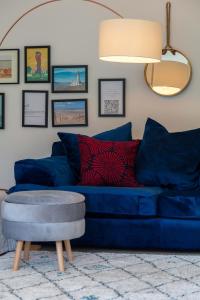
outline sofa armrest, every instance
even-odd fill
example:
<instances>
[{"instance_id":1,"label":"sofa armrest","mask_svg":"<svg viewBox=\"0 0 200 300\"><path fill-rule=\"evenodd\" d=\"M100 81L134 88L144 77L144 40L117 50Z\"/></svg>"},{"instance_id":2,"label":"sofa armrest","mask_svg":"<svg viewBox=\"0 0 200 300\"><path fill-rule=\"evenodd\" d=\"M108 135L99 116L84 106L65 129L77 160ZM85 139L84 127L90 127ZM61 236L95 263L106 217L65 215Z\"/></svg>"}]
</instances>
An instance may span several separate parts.
<instances>
[{"instance_id":1,"label":"sofa armrest","mask_svg":"<svg viewBox=\"0 0 200 300\"><path fill-rule=\"evenodd\" d=\"M58 186L71 185L75 184L75 180L66 156L54 156L56 157L51 157L39 159L28 159L17 161L14 167L16 184L25 184L29 183L47 186Z\"/></svg>"}]
</instances>

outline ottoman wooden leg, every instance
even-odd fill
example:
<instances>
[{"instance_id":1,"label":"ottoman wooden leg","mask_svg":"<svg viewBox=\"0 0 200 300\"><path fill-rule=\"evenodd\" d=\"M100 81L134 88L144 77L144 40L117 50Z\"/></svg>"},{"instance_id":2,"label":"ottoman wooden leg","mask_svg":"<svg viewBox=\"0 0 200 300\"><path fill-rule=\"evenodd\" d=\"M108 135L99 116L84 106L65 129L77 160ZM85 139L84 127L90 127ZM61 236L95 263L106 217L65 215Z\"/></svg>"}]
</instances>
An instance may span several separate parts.
<instances>
[{"instance_id":1,"label":"ottoman wooden leg","mask_svg":"<svg viewBox=\"0 0 200 300\"><path fill-rule=\"evenodd\" d=\"M58 262L59 270L60 272L64 272L64 261L63 252L63 248L62 241L56 241L56 246L57 254Z\"/></svg>"},{"instance_id":2,"label":"ottoman wooden leg","mask_svg":"<svg viewBox=\"0 0 200 300\"><path fill-rule=\"evenodd\" d=\"M19 265L21 257L21 252L23 247L23 243L25 242L21 241L18 241L17 244L15 254L13 269L13 271L17 271L19 269Z\"/></svg>"},{"instance_id":3,"label":"ottoman wooden leg","mask_svg":"<svg viewBox=\"0 0 200 300\"><path fill-rule=\"evenodd\" d=\"M30 252L31 242L25 242L24 249L24 260L28 261L30 257Z\"/></svg>"},{"instance_id":4,"label":"ottoman wooden leg","mask_svg":"<svg viewBox=\"0 0 200 300\"><path fill-rule=\"evenodd\" d=\"M74 259L71 247L70 240L65 240L64 242L65 248L67 255L69 261L72 262Z\"/></svg>"}]
</instances>

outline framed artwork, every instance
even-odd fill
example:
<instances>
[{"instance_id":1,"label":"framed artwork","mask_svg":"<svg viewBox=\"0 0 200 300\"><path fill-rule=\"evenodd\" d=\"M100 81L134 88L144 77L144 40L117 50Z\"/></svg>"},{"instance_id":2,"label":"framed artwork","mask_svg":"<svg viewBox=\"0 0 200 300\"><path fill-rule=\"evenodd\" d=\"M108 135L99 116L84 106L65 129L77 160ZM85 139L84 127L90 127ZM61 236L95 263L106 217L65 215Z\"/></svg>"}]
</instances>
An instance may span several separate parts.
<instances>
[{"instance_id":1,"label":"framed artwork","mask_svg":"<svg viewBox=\"0 0 200 300\"><path fill-rule=\"evenodd\" d=\"M0 49L0 84L19 84L19 59L20 61L19 53L19 49Z\"/></svg>"},{"instance_id":2,"label":"framed artwork","mask_svg":"<svg viewBox=\"0 0 200 300\"><path fill-rule=\"evenodd\" d=\"M0 93L0 129L4 129L5 127L5 95L4 93Z\"/></svg>"},{"instance_id":3,"label":"framed artwork","mask_svg":"<svg viewBox=\"0 0 200 300\"><path fill-rule=\"evenodd\" d=\"M52 103L52 126L55 127L60 127L81 126L88 126L88 114L87 99L74 99L70 100L53 100Z\"/></svg>"},{"instance_id":4,"label":"framed artwork","mask_svg":"<svg viewBox=\"0 0 200 300\"><path fill-rule=\"evenodd\" d=\"M50 81L50 46L27 46L24 48L25 56L25 83L49 83Z\"/></svg>"},{"instance_id":5,"label":"framed artwork","mask_svg":"<svg viewBox=\"0 0 200 300\"><path fill-rule=\"evenodd\" d=\"M124 117L125 115L125 85L126 81L123 77L123 79L99 79L98 84L98 89L99 107L99 111L98 113L99 117Z\"/></svg>"},{"instance_id":6,"label":"framed artwork","mask_svg":"<svg viewBox=\"0 0 200 300\"><path fill-rule=\"evenodd\" d=\"M22 93L22 127L48 127L48 91L44 91L34 90L35 91L29 90L23 90Z\"/></svg>"},{"instance_id":7,"label":"framed artwork","mask_svg":"<svg viewBox=\"0 0 200 300\"><path fill-rule=\"evenodd\" d=\"M52 69L52 92L55 93L87 93L88 91L88 66L86 65L72 65L70 66L53 66Z\"/></svg>"}]
</instances>

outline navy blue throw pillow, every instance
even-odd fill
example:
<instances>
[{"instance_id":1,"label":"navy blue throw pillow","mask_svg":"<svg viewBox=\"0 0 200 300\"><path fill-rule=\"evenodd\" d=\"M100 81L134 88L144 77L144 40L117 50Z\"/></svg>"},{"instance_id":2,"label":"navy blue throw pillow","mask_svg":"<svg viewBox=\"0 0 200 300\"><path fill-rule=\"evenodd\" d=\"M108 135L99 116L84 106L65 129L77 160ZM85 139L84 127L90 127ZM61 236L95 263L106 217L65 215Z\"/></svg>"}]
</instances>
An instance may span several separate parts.
<instances>
[{"instance_id":1,"label":"navy blue throw pillow","mask_svg":"<svg viewBox=\"0 0 200 300\"><path fill-rule=\"evenodd\" d=\"M65 150L61 141L56 141L58 142L54 142L52 146L52 151L51 156L65 156L66 152L65 154Z\"/></svg>"},{"instance_id":2,"label":"navy blue throw pillow","mask_svg":"<svg viewBox=\"0 0 200 300\"><path fill-rule=\"evenodd\" d=\"M56 156L52 157L38 159L28 159L17 161L15 164L15 176L16 184L26 184L28 183L49 186L59 186L72 185L75 183L75 179L67 158L66 156Z\"/></svg>"},{"instance_id":3,"label":"navy blue throw pillow","mask_svg":"<svg viewBox=\"0 0 200 300\"><path fill-rule=\"evenodd\" d=\"M100 140L109 141L114 141L118 142L123 141L131 141L132 139L132 123L130 122L127 123L121 126L111 130L103 132L94 136L93 137Z\"/></svg>"},{"instance_id":4,"label":"navy blue throw pillow","mask_svg":"<svg viewBox=\"0 0 200 300\"><path fill-rule=\"evenodd\" d=\"M58 135L64 146L67 155L69 160L70 165L74 173L74 175L77 181L79 181L80 173L80 154L78 136L77 134L69 133L65 133L59 132ZM100 140L109 141L131 141L132 139L132 123L130 122L126 124L119 127L115 129L98 134L94 136L93 137Z\"/></svg>"},{"instance_id":5,"label":"navy blue throw pillow","mask_svg":"<svg viewBox=\"0 0 200 300\"><path fill-rule=\"evenodd\" d=\"M150 186L162 186L181 191L182 190L195 190L199 188L199 179L200 171L199 173L200 155L200 129L196 129L182 132L170 133L159 123L149 118L146 123L143 139L140 145L136 159L136 174L138 182Z\"/></svg>"}]
</instances>

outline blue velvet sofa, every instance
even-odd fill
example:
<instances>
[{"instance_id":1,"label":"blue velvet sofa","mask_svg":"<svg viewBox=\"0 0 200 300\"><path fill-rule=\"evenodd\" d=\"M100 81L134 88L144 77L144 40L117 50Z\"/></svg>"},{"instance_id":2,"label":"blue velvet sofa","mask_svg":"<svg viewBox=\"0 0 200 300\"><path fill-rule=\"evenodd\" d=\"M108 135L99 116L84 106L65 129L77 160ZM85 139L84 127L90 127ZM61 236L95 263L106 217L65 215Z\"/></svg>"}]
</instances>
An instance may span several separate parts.
<instances>
[{"instance_id":1,"label":"blue velvet sofa","mask_svg":"<svg viewBox=\"0 0 200 300\"><path fill-rule=\"evenodd\" d=\"M87 246L110 248L144 249L200 250L200 192L196 191L187 191L181 192L173 191L159 187L141 187L137 188L115 187L101 187L79 186L74 185L66 186L48 186L26 183L22 183L11 188L10 192L47 189L64 190L79 192L85 195L86 199L86 233L84 237L74 241L74 244L80 246ZM62 157L64 153L61 147L61 143L58 142L53 145L53 150L52 157L48 159L53 161L52 168L54 163L63 165ZM63 175L60 169L61 180Z\"/></svg>"},{"instance_id":2,"label":"blue velvet sofa","mask_svg":"<svg viewBox=\"0 0 200 300\"><path fill-rule=\"evenodd\" d=\"M70 181L70 170L66 171L67 165L66 154L60 141L53 144L51 157L45 159L35 160L24 160L16 163L15 168L16 186L10 189L10 193L20 191L49 189L73 191L82 193L86 198L86 233L82 238L72 241L74 245L90 247L137 249L189 250L200 250L200 189L192 189L181 190L170 188L170 185L163 187L163 185L157 186L147 186L134 188L120 187L107 187L79 186ZM36 179L30 175L38 169L38 175ZM48 178L49 185L45 184ZM65 186L64 182L71 183ZM158 132L154 135L158 138Z\"/></svg>"}]
</instances>

